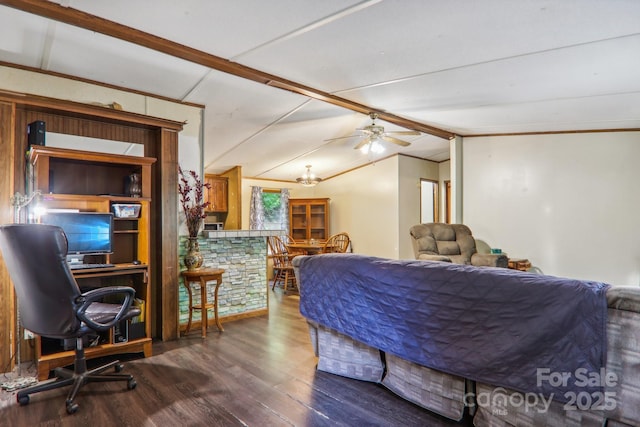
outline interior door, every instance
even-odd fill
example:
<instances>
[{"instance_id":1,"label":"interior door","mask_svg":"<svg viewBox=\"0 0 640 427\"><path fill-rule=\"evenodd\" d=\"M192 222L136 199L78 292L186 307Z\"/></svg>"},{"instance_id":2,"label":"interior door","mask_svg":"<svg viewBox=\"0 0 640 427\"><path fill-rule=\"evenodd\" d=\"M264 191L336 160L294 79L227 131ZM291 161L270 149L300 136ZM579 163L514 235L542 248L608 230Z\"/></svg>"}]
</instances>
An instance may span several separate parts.
<instances>
[{"instance_id":1,"label":"interior door","mask_svg":"<svg viewBox=\"0 0 640 427\"><path fill-rule=\"evenodd\" d=\"M438 222L438 182L436 181L425 179L421 179L420 184L420 223L427 223Z\"/></svg>"}]
</instances>

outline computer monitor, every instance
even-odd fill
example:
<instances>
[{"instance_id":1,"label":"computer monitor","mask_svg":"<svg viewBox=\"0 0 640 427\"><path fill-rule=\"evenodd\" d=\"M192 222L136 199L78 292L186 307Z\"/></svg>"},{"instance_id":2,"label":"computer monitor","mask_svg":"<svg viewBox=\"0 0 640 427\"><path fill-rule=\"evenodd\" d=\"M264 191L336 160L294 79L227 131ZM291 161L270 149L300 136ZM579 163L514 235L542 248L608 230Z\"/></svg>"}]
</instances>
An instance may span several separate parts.
<instances>
[{"instance_id":1,"label":"computer monitor","mask_svg":"<svg viewBox=\"0 0 640 427\"><path fill-rule=\"evenodd\" d=\"M71 263L77 262L82 263L85 255L99 255L112 253L113 247L113 214L109 213L79 212L49 212L41 217L41 223L59 226L63 229L68 241L68 249L67 260Z\"/></svg>"}]
</instances>

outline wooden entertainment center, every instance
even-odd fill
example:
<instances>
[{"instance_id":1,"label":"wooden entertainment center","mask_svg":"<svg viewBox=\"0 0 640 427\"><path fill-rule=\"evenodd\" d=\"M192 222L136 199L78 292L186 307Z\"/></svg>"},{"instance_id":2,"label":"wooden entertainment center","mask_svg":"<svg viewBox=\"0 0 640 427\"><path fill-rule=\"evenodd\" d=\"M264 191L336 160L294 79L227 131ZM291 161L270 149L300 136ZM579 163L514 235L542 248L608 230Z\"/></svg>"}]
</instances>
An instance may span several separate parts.
<instances>
[{"instance_id":1,"label":"wooden entertainment center","mask_svg":"<svg viewBox=\"0 0 640 427\"><path fill-rule=\"evenodd\" d=\"M73 274L82 291L98 287L116 285L133 287L136 292L136 302L144 312L140 316L122 324L88 342L85 354L89 358L118 353L143 353L147 357L152 355L150 322L146 320L151 318L151 292L149 284L150 238L151 168L156 159L152 158L99 153L35 145L30 148L29 159L32 171L34 190L42 193L42 203L46 209L75 210L82 212L113 212L113 204L124 204L141 206L137 217L115 218L112 242L113 250L111 254L93 256L90 262L113 265L109 267L73 270ZM72 364L74 356L74 344L67 345L63 342L35 336L35 356L40 380L46 379L51 369ZM135 198L125 194L127 179L133 173L139 174L141 183L141 195Z\"/></svg>"},{"instance_id":2,"label":"wooden entertainment center","mask_svg":"<svg viewBox=\"0 0 640 427\"><path fill-rule=\"evenodd\" d=\"M178 135L184 123L109 108L31 95L0 92L0 167L9 172L0 181L0 223L12 222L12 218L4 213L11 212L8 195L18 191L27 195L37 188L43 194L42 201L46 208L77 210L83 212L112 212L114 204L133 204L141 206L138 217L114 218L113 253L91 262L114 264L108 267L72 271L79 285L83 289L119 284L133 287L136 291L136 298L144 313L139 318L101 335L86 346L86 357L92 358L121 353L143 353L151 356L152 337L167 340L178 338L178 227L163 227L163 224L177 223L177 204ZM16 331L16 303L12 287L4 265L0 262L0 346L0 364L13 368L15 345L21 342L23 361L34 359L38 366L38 379L46 378L51 368L72 364L74 351L64 342L36 337L34 346L27 340L18 340L15 333L3 333ZM34 121L46 122L46 132L81 137L81 149L56 148L45 145L28 145L27 126ZM142 148L143 155L135 156L98 152L92 145L96 139L136 145ZM141 189L139 198L126 193L125 180L133 173L139 174Z\"/></svg>"}]
</instances>

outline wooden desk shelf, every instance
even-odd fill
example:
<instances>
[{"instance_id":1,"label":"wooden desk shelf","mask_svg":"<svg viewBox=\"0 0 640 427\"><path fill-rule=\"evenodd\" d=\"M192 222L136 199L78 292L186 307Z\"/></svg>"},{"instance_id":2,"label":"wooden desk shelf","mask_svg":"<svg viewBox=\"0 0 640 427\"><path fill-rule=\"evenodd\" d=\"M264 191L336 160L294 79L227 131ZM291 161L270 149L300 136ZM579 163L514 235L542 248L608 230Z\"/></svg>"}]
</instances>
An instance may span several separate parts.
<instances>
[{"instance_id":1,"label":"wooden desk shelf","mask_svg":"<svg viewBox=\"0 0 640 427\"><path fill-rule=\"evenodd\" d=\"M153 158L107 154L41 146L32 146L29 155L33 181L31 185L43 194L42 203L46 209L71 209L83 212L112 212L113 203L140 204L140 215L135 218L114 218L113 250L111 254L95 256L97 260L91 262L115 264L113 267L72 270L73 275L82 291L107 286L129 286L135 289L135 297L143 312L140 317L122 323L119 327L127 332L117 334L113 329L106 333L98 334L98 341L86 347L86 359L122 353L142 353L146 356L151 356L151 291L149 271L151 267L150 241L151 165L155 162ZM36 337L35 354L39 380L47 379L50 370L73 363L75 343L71 347L63 341ZM127 177L133 172L141 174L141 197L131 197L124 195ZM128 332L133 322L137 322L138 335L130 338Z\"/></svg>"}]
</instances>

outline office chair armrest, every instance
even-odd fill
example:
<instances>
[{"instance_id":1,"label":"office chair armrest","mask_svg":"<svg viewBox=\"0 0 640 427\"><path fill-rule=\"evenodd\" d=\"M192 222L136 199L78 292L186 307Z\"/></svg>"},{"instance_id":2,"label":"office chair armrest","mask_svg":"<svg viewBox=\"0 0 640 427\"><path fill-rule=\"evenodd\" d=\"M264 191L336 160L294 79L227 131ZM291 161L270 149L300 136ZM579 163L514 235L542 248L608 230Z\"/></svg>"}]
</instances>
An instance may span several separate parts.
<instances>
[{"instance_id":1,"label":"office chair armrest","mask_svg":"<svg viewBox=\"0 0 640 427\"><path fill-rule=\"evenodd\" d=\"M118 286L110 286L112 287L97 288L84 293L75 300L79 307L76 312L79 319L86 323L89 327L95 330L102 331L107 330L115 326L130 309L136 291L132 287ZM112 320L105 323L101 323L87 316L86 311L93 303L100 302L105 296L123 294L125 297L118 312Z\"/></svg>"}]
</instances>

